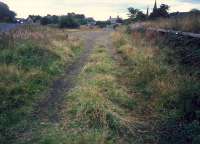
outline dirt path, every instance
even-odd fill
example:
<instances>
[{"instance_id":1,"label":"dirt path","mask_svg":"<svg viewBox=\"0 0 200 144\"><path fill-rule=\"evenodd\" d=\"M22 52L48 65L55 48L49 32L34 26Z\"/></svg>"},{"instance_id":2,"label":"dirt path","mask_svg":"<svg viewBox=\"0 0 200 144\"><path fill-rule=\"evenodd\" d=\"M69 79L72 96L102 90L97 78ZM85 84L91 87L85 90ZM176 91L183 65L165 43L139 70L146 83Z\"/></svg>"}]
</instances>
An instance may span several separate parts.
<instances>
[{"instance_id":1,"label":"dirt path","mask_svg":"<svg viewBox=\"0 0 200 144\"><path fill-rule=\"evenodd\" d=\"M45 98L39 105L37 109L38 109L37 116L43 121L49 121L54 123L58 123L59 121L59 114L58 116L59 106L62 101L64 93L65 94L69 91L75 86L75 82L77 77L80 72L81 68L83 67L93 48L97 39L102 36L105 32L75 32L77 33L72 33L72 35L80 37L84 42L85 48L79 58L69 66L66 69L65 74L61 77L54 81L52 87L51 87L49 92L47 92L47 96Z\"/></svg>"}]
</instances>

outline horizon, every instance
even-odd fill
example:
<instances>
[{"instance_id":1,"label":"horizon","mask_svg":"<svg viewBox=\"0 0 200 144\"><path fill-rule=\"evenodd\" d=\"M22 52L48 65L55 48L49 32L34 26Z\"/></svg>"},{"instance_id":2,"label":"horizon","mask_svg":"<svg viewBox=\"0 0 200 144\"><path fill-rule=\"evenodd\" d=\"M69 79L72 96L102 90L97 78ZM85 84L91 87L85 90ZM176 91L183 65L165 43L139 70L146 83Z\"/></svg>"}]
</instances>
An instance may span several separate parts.
<instances>
[{"instance_id":1,"label":"horizon","mask_svg":"<svg viewBox=\"0 0 200 144\"><path fill-rule=\"evenodd\" d=\"M0 0L3 2L7 4L10 8L12 10L16 12L18 18L27 18L29 14L30 15L37 15L46 16L47 14L54 15L65 15L72 12L79 14L83 14L87 17L92 17L96 20L105 20L109 18L111 15L111 17L115 17L119 16L124 19L127 18L127 14L128 12L127 8L129 7L133 7L141 10L145 13L148 6L149 7L151 12L154 5L155 0L122 0L114 1L114 2L110 0L78 0L71 2L73 1L67 0L62 0L58 1L54 0L44 0L39 2L39 3L35 0ZM198 0L157 0L157 5L160 6L160 4L168 4L170 7L170 12L185 12L195 8L200 10L200 1Z\"/></svg>"}]
</instances>

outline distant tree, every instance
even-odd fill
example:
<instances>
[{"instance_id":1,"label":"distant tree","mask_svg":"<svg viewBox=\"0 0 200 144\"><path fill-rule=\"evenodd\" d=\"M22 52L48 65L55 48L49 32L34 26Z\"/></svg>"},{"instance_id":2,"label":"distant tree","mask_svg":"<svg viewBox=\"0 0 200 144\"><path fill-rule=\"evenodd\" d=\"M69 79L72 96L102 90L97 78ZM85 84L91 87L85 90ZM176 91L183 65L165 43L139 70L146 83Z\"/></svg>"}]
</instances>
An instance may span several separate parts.
<instances>
[{"instance_id":1,"label":"distant tree","mask_svg":"<svg viewBox=\"0 0 200 144\"><path fill-rule=\"evenodd\" d=\"M170 7L168 6L170 5L162 4L161 5L159 9L158 7L158 11L160 15L160 17L169 17L169 15L168 11Z\"/></svg>"},{"instance_id":2,"label":"distant tree","mask_svg":"<svg viewBox=\"0 0 200 144\"><path fill-rule=\"evenodd\" d=\"M134 7L130 7L128 8L129 14L128 14L130 21L142 21L146 19L146 15L141 11L138 9L132 8Z\"/></svg>"},{"instance_id":3,"label":"distant tree","mask_svg":"<svg viewBox=\"0 0 200 144\"><path fill-rule=\"evenodd\" d=\"M80 25L79 24L74 17L70 14L66 16L63 16L60 18L59 25L60 28L78 28Z\"/></svg>"},{"instance_id":4,"label":"distant tree","mask_svg":"<svg viewBox=\"0 0 200 144\"><path fill-rule=\"evenodd\" d=\"M33 21L34 22L41 21L42 17L38 15L29 15L29 16Z\"/></svg>"},{"instance_id":5,"label":"distant tree","mask_svg":"<svg viewBox=\"0 0 200 144\"><path fill-rule=\"evenodd\" d=\"M7 4L6 4L2 2L0 2L0 22L15 22L15 19L16 13L10 10Z\"/></svg>"},{"instance_id":6,"label":"distant tree","mask_svg":"<svg viewBox=\"0 0 200 144\"><path fill-rule=\"evenodd\" d=\"M161 8L155 9L154 10L150 15L150 19L160 18L161 17L165 18L169 17L169 12L168 11L170 7L169 6L165 4L161 4L160 7Z\"/></svg>"},{"instance_id":7,"label":"distant tree","mask_svg":"<svg viewBox=\"0 0 200 144\"><path fill-rule=\"evenodd\" d=\"M198 9L193 9L189 12L191 13L200 14L200 10Z\"/></svg>"},{"instance_id":8,"label":"distant tree","mask_svg":"<svg viewBox=\"0 0 200 144\"><path fill-rule=\"evenodd\" d=\"M54 24L58 24L59 20L59 17L55 15L51 16L51 22Z\"/></svg>"},{"instance_id":9,"label":"distant tree","mask_svg":"<svg viewBox=\"0 0 200 144\"><path fill-rule=\"evenodd\" d=\"M97 26L101 28L105 28L106 26L111 24L111 22L109 21L97 21L96 23L96 27Z\"/></svg>"},{"instance_id":10,"label":"distant tree","mask_svg":"<svg viewBox=\"0 0 200 144\"><path fill-rule=\"evenodd\" d=\"M51 24L51 20L47 17L49 16L46 16L42 18L40 23L42 24L40 25L46 25Z\"/></svg>"},{"instance_id":11,"label":"distant tree","mask_svg":"<svg viewBox=\"0 0 200 144\"><path fill-rule=\"evenodd\" d=\"M95 21L92 17L90 18L86 18L87 23L90 22L95 22Z\"/></svg>"}]
</instances>

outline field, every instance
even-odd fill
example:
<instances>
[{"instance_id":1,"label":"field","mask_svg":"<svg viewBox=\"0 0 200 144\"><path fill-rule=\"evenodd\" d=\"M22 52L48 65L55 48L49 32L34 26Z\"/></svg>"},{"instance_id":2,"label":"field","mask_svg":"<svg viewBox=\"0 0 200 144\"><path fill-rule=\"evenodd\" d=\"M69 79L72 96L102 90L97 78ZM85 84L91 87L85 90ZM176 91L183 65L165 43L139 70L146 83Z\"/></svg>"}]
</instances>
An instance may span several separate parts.
<instances>
[{"instance_id":1,"label":"field","mask_svg":"<svg viewBox=\"0 0 200 144\"><path fill-rule=\"evenodd\" d=\"M134 32L128 33L121 27L114 31L109 31L98 29L86 29L72 30L35 26L24 26L0 36L0 74L0 103L0 132L0 143L8 144L89 144L197 144L200 142L199 135L200 131L199 118L199 108L200 84L199 79L198 66L193 63L195 59L190 59L194 65L188 65L188 63L183 63L181 55L184 50L193 55L193 49L188 50L183 47L179 48L175 47L171 48L172 45L167 45L167 39L163 37L158 37L152 33L144 32Z\"/></svg>"}]
</instances>

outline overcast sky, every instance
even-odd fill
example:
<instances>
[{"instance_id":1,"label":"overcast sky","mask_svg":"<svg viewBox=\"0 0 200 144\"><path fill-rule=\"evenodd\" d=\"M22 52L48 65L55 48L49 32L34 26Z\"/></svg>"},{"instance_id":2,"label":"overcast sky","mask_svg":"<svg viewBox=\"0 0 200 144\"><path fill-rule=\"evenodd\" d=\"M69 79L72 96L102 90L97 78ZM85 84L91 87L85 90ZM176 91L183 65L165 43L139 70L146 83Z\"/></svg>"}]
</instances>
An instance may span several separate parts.
<instances>
[{"instance_id":1,"label":"overcast sky","mask_svg":"<svg viewBox=\"0 0 200 144\"><path fill-rule=\"evenodd\" d=\"M154 1L155 0L0 0L0 1L4 2L8 4L10 8L16 12L18 17L26 17L31 14L38 15L44 15L42 16L49 14L61 15L65 14L69 12L82 13L86 15L88 17L93 17L97 20L104 20L108 18L110 16L115 17L118 15L124 18L126 18L127 14L127 8L131 6L135 8L141 9L145 12L148 5L151 9L153 7ZM159 5L163 3L167 4L171 6L170 11L188 11L194 8L200 9L200 0L157 0L158 5Z\"/></svg>"}]
</instances>

